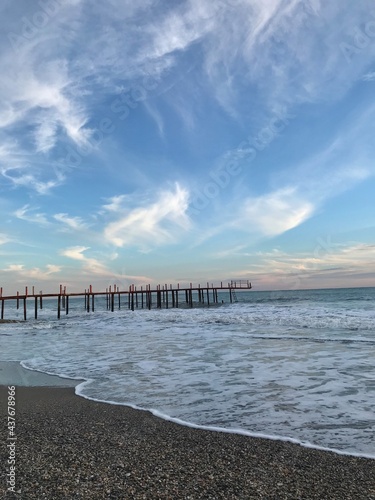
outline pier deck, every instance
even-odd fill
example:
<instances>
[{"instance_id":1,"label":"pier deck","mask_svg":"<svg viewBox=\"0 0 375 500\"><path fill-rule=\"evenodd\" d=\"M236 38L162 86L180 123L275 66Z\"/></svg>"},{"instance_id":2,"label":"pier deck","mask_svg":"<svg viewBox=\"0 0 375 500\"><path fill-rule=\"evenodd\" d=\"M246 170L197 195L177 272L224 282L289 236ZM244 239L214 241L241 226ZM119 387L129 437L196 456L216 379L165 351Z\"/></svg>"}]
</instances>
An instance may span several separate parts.
<instances>
[{"instance_id":1,"label":"pier deck","mask_svg":"<svg viewBox=\"0 0 375 500\"><path fill-rule=\"evenodd\" d=\"M23 310L23 319L27 320L27 301L34 300L34 318L38 319L38 309L43 309L43 299L57 299L57 318L60 319L62 311L67 315L69 311L69 298L82 297L84 301L84 311L95 312L95 298L99 296L105 297L106 306L107 310L114 311L117 298L117 309L121 309L123 303L121 299L125 297L125 303L128 309L133 311L137 308L147 309L158 308L177 308L182 306L192 308L197 304L208 307L213 304L218 304L218 291L228 291L230 303L237 301L236 290L250 290L252 286L249 280L232 280L226 284L215 285L208 283L204 286L199 285L195 286L191 283L189 287L180 287L180 285L157 285L153 288L149 285L137 287L133 284L126 290L121 290L116 284L103 291L94 291L91 285L82 292L75 292L67 293L66 286L60 285L59 293L35 293L35 286L30 293L27 286L24 293L20 295L18 291L16 295L3 296L3 289L0 287L1 320L4 320L5 312L5 302L10 301L16 301L16 309L20 309L20 302L22 302Z\"/></svg>"}]
</instances>

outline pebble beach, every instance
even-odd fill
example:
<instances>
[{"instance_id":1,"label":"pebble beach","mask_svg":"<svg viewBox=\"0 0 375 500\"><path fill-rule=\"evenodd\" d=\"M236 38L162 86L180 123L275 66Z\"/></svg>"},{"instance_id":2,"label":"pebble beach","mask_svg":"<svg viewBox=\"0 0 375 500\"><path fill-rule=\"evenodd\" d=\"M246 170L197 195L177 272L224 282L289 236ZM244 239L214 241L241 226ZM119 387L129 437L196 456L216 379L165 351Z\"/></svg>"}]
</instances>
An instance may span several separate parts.
<instances>
[{"instance_id":1,"label":"pebble beach","mask_svg":"<svg viewBox=\"0 0 375 500\"><path fill-rule=\"evenodd\" d=\"M129 408L90 401L75 395L74 388L46 387L16 387L16 493L7 492L6 476L8 451L3 438L1 452L2 481L0 487L1 498L40 499L226 499L375 499L375 460L342 455L303 447L292 443L189 428L157 418L150 413ZM1 386L1 415L6 416L7 386Z\"/></svg>"}]
</instances>

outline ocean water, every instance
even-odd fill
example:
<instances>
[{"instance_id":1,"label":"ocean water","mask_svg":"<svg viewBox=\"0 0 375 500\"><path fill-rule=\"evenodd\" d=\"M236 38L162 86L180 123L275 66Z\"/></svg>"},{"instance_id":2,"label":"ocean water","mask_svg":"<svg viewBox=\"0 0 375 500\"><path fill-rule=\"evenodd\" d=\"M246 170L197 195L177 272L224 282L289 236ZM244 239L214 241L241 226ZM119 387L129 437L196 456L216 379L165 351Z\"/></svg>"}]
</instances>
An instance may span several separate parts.
<instances>
[{"instance_id":1,"label":"ocean water","mask_svg":"<svg viewBox=\"0 0 375 500\"><path fill-rule=\"evenodd\" d=\"M68 377L86 379L76 388L77 393L87 398L152 410L157 415L190 425L201 426L295 441L306 445L375 458L375 288L344 289L262 292L253 291L237 292L238 303L230 304L228 294L219 295L220 306L189 309L137 310L133 312L124 307L113 312L107 311L103 300L97 299L95 313L84 312L83 299L70 300L70 315L56 319L56 301L45 301L38 320L0 326L0 359L4 361L19 360L27 368ZM21 309L17 314L6 304L6 317L22 317ZM29 317L33 317L33 302L29 301Z\"/></svg>"}]
</instances>

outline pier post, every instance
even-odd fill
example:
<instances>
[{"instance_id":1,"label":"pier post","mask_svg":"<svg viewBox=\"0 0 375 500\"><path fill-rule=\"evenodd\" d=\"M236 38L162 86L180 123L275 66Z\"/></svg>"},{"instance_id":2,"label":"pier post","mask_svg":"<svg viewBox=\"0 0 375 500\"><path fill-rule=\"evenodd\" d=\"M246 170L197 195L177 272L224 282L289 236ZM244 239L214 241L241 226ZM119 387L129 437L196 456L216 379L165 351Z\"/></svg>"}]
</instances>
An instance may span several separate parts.
<instances>
[{"instance_id":1,"label":"pier post","mask_svg":"<svg viewBox=\"0 0 375 500\"><path fill-rule=\"evenodd\" d=\"M57 318L60 319L61 313L61 294L58 295L57 313Z\"/></svg>"},{"instance_id":2,"label":"pier post","mask_svg":"<svg viewBox=\"0 0 375 500\"><path fill-rule=\"evenodd\" d=\"M38 299L36 295L34 299L35 305L35 319L37 319L38 303Z\"/></svg>"},{"instance_id":3,"label":"pier post","mask_svg":"<svg viewBox=\"0 0 375 500\"><path fill-rule=\"evenodd\" d=\"M157 285L156 288L156 307L159 308L160 308L161 304L160 298L159 285Z\"/></svg>"},{"instance_id":4,"label":"pier post","mask_svg":"<svg viewBox=\"0 0 375 500\"><path fill-rule=\"evenodd\" d=\"M27 310L26 299L26 295L23 299L23 303L24 315L24 319L26 322L27 316Z\"/></svg>"},{"instance_id":5,"label":"pier post","mask_svg":"<svg viewBox=\"0 0 375 500\"><path fill-rule=\"evenodd\" d=\"M17 311L19 308L19 291L17 291L17 296L16 305Z\"/></svg>"},{"instance_id":6,"label":"pier post","mask_svg":"<svg viewBox=\"0 0 375 500\"><path fill-rule=\"evenodd\" d=\"M68 315L69 311L69 295L67 295L66 298L66 315Z\"/></svg>"},{"instance_id":7,"label":"pier post","mask_svg":"<svg viewBox=\"0 0 375 500\"><path fill-rule=\"evenodd\" d=\"M4 302L5 302L3 298L1 301L1 318L3 321L4 317Z\"/></svg>"},{"instance_id":8,"label":"pier post","mask_svg":"<svg viewBox=\"0 0 375 500\"><path fill-rule=\"evenodd\" d=\"M95 310L94 298L94 294L92 294L91 298L92 296L92 312L96 311Z\"/></svg>"}]
</instances>

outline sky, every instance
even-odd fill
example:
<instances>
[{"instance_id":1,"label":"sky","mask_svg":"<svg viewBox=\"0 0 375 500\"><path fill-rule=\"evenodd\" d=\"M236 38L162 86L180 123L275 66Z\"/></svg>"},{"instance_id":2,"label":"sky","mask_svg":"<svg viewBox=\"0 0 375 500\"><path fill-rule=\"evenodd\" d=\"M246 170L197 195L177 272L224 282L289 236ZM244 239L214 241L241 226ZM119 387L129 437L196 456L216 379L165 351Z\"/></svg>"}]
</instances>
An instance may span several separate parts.
<instances>
[{"instance_id":1,"label":"sky","mask_svg":"<svg viewBox=\"0 0 375 500\"><path fill-rule=\"evenodd\" d=\"M32 286L49 293L57 291L61 283L70 291L83 291L90 283L97 292L113 284L125 289L131 284L227 282L232 279L249 279L256 290L375 286L375 6L373 0L137 0L39 0L2 0L0 7L0 285L5 296Z\"/></svg>"}]
</instances>

